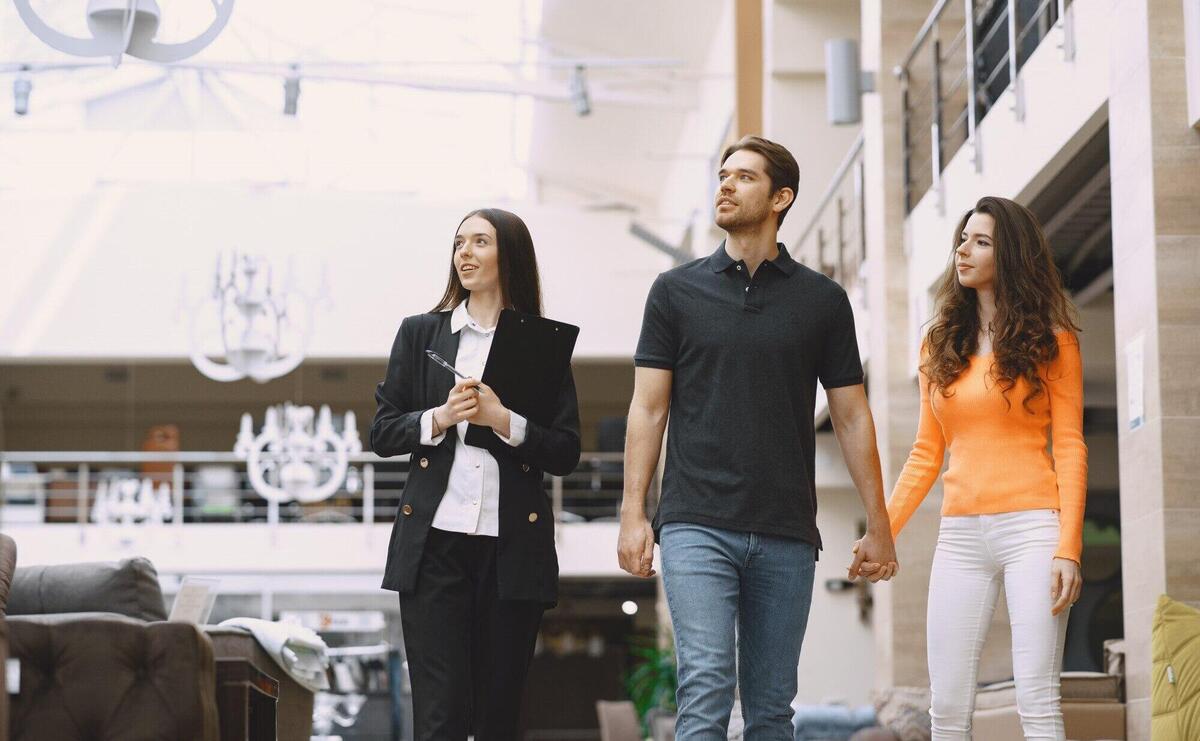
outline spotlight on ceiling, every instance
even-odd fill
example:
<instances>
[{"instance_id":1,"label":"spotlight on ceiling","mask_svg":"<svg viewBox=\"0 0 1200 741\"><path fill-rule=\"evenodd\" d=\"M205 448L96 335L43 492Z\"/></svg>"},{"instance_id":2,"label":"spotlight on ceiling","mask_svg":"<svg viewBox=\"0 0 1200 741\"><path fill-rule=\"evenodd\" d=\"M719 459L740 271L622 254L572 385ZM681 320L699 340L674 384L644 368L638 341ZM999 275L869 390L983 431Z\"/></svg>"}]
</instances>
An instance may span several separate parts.
<instances>
[{"instance_id":1,"label":"spotlight on ceiling","mask_svg":"<svg viewBox=\"0 0 1200 741\"><path fill-rule=\"evenodd\" d=\"M573 105L578 116L583 117L591 113L590 99L586 79L586 71L584 65L576 65L571 73L569 89Z\"/></svg>"},{"instance_id":2,"label":"spotlight on ceiling","mask_svg":"<svg viewBox=\"0 0 1200 741\"><path fill-rule=\"evenodd\" d=\"M285 96L284 107L284 115L293 116L297 115L298 100L300 93L300 80L298 72L298 66L294 64L290 66L291 72L285 80L284 85Z\"/></svg>"},{"instance_id":3,"label":"spotlight on ceiling","mask_svg":"<svg viewBox=\"0 0 1200 741\"><path fill-rule=\"evenodd\" d=\"M29 68L23 65L21 74L18 75L13 84L14 108L14 113L18 116L24 116L28 114L29 106L29 99L32 87L32 82L26 73Z\"/></svg>"}]
</instances>

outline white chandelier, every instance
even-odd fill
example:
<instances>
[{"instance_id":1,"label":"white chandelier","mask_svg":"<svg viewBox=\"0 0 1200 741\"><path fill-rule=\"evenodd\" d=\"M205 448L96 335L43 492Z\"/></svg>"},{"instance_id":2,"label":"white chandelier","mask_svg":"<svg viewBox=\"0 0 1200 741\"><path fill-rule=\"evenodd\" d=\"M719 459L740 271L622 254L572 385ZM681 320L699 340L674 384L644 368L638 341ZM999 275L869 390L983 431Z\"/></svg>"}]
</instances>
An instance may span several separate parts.
<instances>
[{"instance_id":1,"label":"white chandelier","mask_svg":"<svg viewBox=\"0 0 1200 741\"><path fill-rule=\"evenodd\" d=\"M190 310L190 357L197 370L212 380L228 382L249 378L261 383L284 375L297 368L304 359L313 324L313 299L289 288L279 291L272 285L272 269L265 259L233 252L228 271L223 268L222 257L218 257L213 285L210 295ZM205 351L201 321L218 321L217 333L220 339L220 351L226 362L217 362Z\"/></svg>"},{"instance_id":2,"label":"white chandelier","mask_svg":"<svg viewBox=\"0 0 1200 741\"><path fill-rule=\"evenodd\" d=\"M262 430L255 436L250 414L243 414L234 452L247 463L248 476L255 491L269 501L280 503L293 500L306 503L324 500L337 491L345 481L347 490L353 493L359 488L357 470L349 466L349 456L363 452L354 412L346 412L343 419L343 429L340 435L334 430L330 409L327 405L321 407L314 426L314 409L309 406L298 407L289 403L279 407L268 407Z\"/></svg>"},{"instance_id":3,"label":"white chandelier","mask_svg":"<svg viewBox=\"0 0 1200 741\"><path fill-rule=\"evenodd\" d=\"M172 508L170 487L162 482L156 491L150 478L121 478L102 481L97 486L96 498L91 513L91 520L97 523L131 525L136 522L144 522L150 524L161 524L172 519Z\"/></svg>"},{"instance_id":4,"label":"white chandelier","mask_svg":"<svg viewBox=\"0 0 1200 741\"><path fill-rule=\"evenodd\" d=\"M87 24L92 36L86 39L62 33L48 25L32 8L29 0L13 0L19 15L27 27L49 46L72 55L87 57L111 57L114 67L119 65L124 54L159 63L177 62L192 56L211 44L226 26L232 14L234 0L211 0L216 16L208 28L190 40L182 43L155 43L154 38L158 30L161 12L155 0L89 0L87 4Z\"/></svg>"}]
</instances>

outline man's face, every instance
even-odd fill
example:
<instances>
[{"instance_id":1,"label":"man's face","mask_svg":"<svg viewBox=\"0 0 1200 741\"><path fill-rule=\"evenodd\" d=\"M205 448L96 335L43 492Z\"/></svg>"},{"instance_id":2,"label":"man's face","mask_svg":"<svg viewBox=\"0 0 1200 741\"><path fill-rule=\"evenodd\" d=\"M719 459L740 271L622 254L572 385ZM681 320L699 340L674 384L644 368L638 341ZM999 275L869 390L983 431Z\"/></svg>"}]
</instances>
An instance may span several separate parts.
<instances>
[{"instance_id":1,"label":"man's face","mask_svg":"<svg viewBox=\"0 0 1200 741\"><path fill-rule=\"evenodd\" d=\"M766 172L766 159L756 152L743 149L735 152L723 162L718 175L719 185L715 195L716 225L728 232L755 226L767 220L775 222L778 211L774 208L780 194L773 194L771 181ZM787 203L782 203L780 209Z\"/></svg>"}]
</instances>

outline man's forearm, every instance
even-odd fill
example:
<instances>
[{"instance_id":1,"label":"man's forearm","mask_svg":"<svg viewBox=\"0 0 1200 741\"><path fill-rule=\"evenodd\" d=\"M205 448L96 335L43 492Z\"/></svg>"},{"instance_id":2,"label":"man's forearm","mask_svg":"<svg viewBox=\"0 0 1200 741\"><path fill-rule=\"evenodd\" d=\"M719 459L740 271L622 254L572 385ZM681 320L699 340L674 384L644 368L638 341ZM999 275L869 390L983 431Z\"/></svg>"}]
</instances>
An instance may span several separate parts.
<instances>
[{"instance_id":1,"label":"man's forearm","mask_svg":"<svg viewBox=\"0 0 1200 741\"><path fill-rule=\"evenodd\" d=\"M872 417L868 412L840 425L835 422L835 432L850 475L859 493L867 517L869 530L891 530L884 495L880 460L876 444L875 433Z\"/></svg>"},{"instance_id":2,"label":"man's forearm","mask_svg":"<svg viewBox=\"0 0 1200 741\"><path fill-rule=\"evenodd\" d=\"M660 413L635 405L629 409L624 465L624 487L621 508L621 516L645 516L646 494L658 463L667 416L666 412Z\"/></svg>"}]
</instances>

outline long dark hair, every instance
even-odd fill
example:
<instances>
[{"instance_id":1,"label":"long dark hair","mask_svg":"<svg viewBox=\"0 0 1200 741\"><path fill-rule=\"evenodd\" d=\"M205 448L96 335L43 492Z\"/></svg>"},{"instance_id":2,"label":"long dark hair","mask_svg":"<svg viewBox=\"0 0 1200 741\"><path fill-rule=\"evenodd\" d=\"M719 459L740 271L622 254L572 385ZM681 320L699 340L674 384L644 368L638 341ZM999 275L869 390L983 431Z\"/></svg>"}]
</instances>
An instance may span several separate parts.
<instances>
[{"instance_id":1,"label":"long dark hair","mask_svg":"<svg viewBox=\"0 0 1200 741\"><path fill-rule=\"evenodd\" d=\"M977 351L980 322L976 290L963 286L956 277L955 254L968 220L973 213L989 214L995 222L994 244L996 313L993 323L993 361L991 370L1009 406L1008 393L1024 377L1030 388L1023 401L1024 408L1032 413L1030 403L1046 392L1037 367L1054 360L1059 352L1055 331L1079 331L1072 306L1064 290L1049 244L1035 216L1019 203L1003 198L986 196L962 216L954 235L949 264L936 292L936 314L926 337L927 356L921 367L931 385L947 397L953 395L949 387L968 366L970 357Z\"/></svg>"},{"instance_id":2,"label":"long dark hair","mask_svg":"<svg viewBox=\"0 0 1200 741\"><path fill-rule=\"evenodd\" d=\"M536 256L530 232L522 219L508 211L492 208L485 208L473 211L464 216L456 230L469 218L478 216L488 221L495 229L497 241L499 276L503 306L528 314L542 316L542 300ZM453 247L452 256L446 289L441 299L431 311L436 312L456 307L468 298L470 293L462 284L453 264Z\"/></svg>"}]
</instances>

